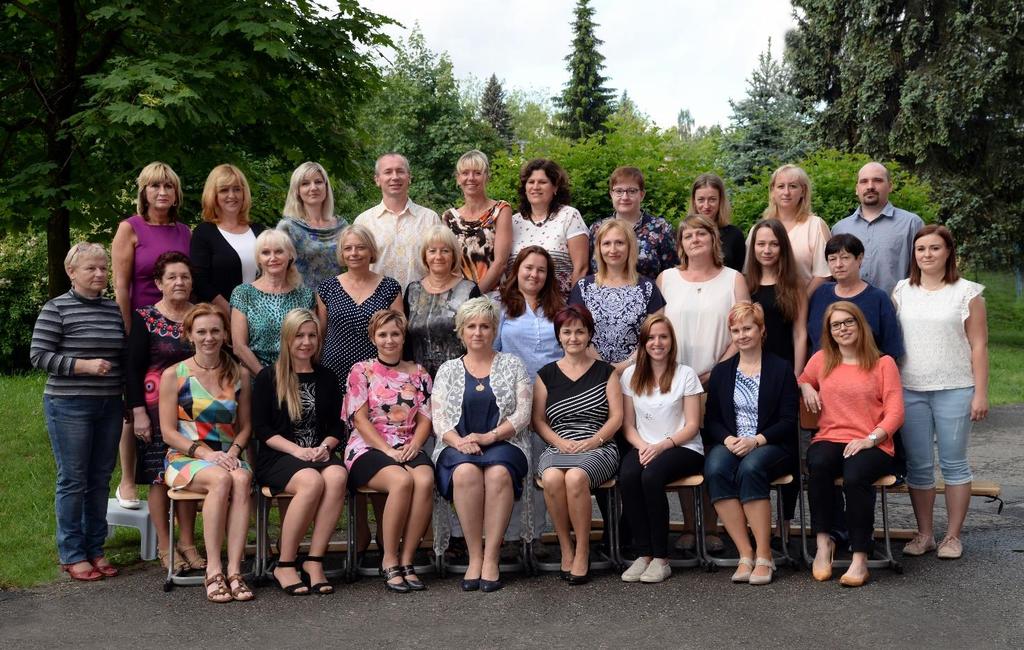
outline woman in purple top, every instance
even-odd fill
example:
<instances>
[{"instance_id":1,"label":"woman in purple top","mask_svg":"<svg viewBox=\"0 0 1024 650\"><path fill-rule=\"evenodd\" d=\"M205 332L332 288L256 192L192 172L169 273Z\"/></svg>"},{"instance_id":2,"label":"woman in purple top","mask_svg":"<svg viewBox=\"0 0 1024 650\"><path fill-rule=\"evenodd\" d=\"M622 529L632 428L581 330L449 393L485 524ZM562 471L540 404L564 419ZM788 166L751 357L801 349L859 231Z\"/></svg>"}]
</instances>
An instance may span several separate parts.
<instances>
[{"instance_id":1,"label":"woman in purple top","mask_svg":"<svg viewBox=\"0 0 1024 650\"><path fill-rule=\"evenodd\" d=\"M138 213L120 222L112 243L112 255L115 298L123 319L126 331L131 327L132 313L139 308L157 303L164 297L154 282L154 265L157 258L165 252L176 251L188 255L190 247L190 229L177 219L182 200L181 181L171 167L161 162L153 162L142 169L137 181L138 191L136 205ZM120 506L137 510L140 506L133 478L135 462L135 440L131 423L127 421L122 428L120 447L122 471L121 481L115 493Z\"/></svg>"}]
</instances>

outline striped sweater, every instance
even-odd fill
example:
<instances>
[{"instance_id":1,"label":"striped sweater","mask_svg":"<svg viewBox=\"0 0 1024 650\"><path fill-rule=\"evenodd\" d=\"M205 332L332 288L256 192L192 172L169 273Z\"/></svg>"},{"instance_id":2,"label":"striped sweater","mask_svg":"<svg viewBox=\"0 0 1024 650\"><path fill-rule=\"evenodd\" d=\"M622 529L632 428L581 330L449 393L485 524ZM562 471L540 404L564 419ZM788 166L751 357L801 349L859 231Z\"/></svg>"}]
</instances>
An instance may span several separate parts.
<instances>
[{"instance_id":1,"label":"striped sweater","mask_svg":"<svg viewBox=\"0 0 1024 650\"><path fill-rule=\"evenodd\" d=\"M43 393L55 397L115 397L121 395L123 388L123 358L125 347L125 330L118 306L114 301L103 297L92 299L84 297L72 290L48 301L43 307L34 327L30 350L30 360L33 366L50 374ZM76 359L91 359L103 358L111 363L110 372L103 376L76 374L74 368Z\"/></svg>"}]
</instances>

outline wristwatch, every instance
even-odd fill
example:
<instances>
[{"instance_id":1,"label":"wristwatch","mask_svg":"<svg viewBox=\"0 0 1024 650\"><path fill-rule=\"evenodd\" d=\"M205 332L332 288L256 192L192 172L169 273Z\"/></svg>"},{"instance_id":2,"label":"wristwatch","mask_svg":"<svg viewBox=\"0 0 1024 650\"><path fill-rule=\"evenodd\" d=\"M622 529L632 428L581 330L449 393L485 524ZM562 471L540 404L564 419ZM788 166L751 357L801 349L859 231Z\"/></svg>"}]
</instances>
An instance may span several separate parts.
<instances>
[{"instance_id":1,"label":"wristwatch","mask_svg":"<svg viewBox=\"0 0 1024 650\"><path fill-rule=\"evenodd\" d=\"M872 443L873 446L877 446L878 442L881 440L881 436L879 434L875 433L871 433L868 437L868 438Z\"/></svg>"}]
</instances>

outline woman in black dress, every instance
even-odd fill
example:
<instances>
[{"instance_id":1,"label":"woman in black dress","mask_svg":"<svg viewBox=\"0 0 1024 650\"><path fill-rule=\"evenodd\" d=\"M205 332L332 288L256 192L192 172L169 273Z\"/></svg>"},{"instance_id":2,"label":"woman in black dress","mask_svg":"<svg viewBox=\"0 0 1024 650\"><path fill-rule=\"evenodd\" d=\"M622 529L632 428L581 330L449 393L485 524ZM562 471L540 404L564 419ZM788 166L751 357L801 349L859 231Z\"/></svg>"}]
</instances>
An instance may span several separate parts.
<instances>
[{"instance_id":1,"label":"woman in black dress","mask_svg":"<svg viewBox=\"0 0 1024 650\"><path fill-rule=\"evenodd\" d=\"M276 493L285 492L293 495L282 522L278 561L273 574L279 586L289 595L329 594L335 591L324 576L322 561L343 506L348 472L334 451L342 442L341 407L334 374L314 361L319 351L320 335L318 318L308 309L294 309L287 314L282 322L280 355L274 364L263 369L254 381L253 426L260 445L255 469L258 482ZM310 587L304 585L296 570L298 545L312 522L313 528L310 549L301 566L302 572L309 576Z\"/></svg>"}]
</instances>

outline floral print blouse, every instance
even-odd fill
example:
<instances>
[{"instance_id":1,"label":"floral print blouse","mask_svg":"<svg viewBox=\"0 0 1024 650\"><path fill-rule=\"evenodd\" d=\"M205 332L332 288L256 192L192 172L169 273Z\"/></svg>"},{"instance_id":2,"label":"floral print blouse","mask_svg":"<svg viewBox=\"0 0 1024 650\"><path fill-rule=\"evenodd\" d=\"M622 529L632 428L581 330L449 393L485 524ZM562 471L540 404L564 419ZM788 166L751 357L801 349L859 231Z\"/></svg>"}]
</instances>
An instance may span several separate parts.
<instances>
[{"instance_id":1,"label":"floral print blouse","mask_svg":"<svg viewBox=\"0 0 1024 650\"><path fill-rule=\"evenodd\" d=\"M662 271L678 266L680 262L676 247L674 229L665 219L643 211L640 218L634 226L634 230L638 243L638 251L637 270L640 275L649 278L657 278ZM614 216L592 223L589 231L590 247L590 263L591 273L596 273L597 269L594 259L595 240L598 229L607 220L615 217Z\"/></svg>"},{"instance_id":2,"label":"floral print blouse","mask_svg":"<svg viewBox=\"0 0 1024 650\"><path fill-rule=\"evenodd\" d=\"M378 433L389 446L396 447L406 444L414 436L417 416L420 412L431 419L430 396L432 385L430 376L419 364L411 374L384 365L375 358L354 364L347 380L347 389L342 412L351 432L344 454L345 465L349 470L357 459L372 448L362 437L354 423L354 415L363 405L367 406L368 416Z\"/></svg>"}]
</instances>

